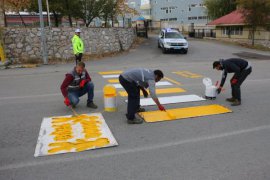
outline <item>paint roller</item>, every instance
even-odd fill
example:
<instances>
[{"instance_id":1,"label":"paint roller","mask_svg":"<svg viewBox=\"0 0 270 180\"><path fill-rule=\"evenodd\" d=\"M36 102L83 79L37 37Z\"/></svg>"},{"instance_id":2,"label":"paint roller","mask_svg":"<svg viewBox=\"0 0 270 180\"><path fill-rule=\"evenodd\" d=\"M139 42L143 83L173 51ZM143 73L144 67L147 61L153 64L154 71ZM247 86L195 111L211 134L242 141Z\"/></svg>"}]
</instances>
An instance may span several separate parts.
<instances>
[{"instance_id":1,"label":"paint roller","mask_svg":"<svg viewBox=\"0 0 270 180\"><path fill-rule=\"evenodd\" d=\"M72 111L74 115L75 116L79 116L79 114L75 111L71 105L69 106Z\"/></svg>"}]
</instances>

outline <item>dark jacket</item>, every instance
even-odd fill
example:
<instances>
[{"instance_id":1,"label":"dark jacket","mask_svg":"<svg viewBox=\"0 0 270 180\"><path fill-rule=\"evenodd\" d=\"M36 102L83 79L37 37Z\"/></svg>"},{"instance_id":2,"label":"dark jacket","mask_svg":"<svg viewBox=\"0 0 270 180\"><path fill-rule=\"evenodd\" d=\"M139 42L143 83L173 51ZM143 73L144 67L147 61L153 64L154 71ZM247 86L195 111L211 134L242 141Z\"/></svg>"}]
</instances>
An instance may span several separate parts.
<instances>
[{"instance_id":1,"label":"dark jacket","mask_svg":"<svg viewBox=\"0 0 270 180\"><path fill-rule=\"evenodd\" d=\"M223 86L225 82L227 77L227 73L235 73L234 76L235 79L238 79L240 76L242 71L248 67L249 65L249 63L245 60L238 58L229 58L231 59L221 60L220 59L221 66L223 70L223 73L221 82L220 86L222 87Z\"/></svg>"}]
</instances>

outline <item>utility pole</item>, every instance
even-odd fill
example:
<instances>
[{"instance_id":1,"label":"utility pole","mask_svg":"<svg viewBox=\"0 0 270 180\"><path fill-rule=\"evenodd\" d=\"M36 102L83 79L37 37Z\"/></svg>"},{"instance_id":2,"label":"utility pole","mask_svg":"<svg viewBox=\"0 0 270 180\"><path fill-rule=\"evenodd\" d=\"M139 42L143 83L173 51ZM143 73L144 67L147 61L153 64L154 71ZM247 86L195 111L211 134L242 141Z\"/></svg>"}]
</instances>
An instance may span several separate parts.
<instances>
[{"instance_id":1,"label":"utility pole","mask_svg":"<svg viewBox=\"0 0 270 180\"><path fill-rule=\"evenodd\" d=\"M46 39L44 29L44 21L43 17L42 4L42 0L38 0L39 10L40 23L41 35L41 46L42 50L43 64L46 65L48 64L48 57L47 50Z\"/></svg>"},{"instance_id":2,"label":"utility pole","mask_svg":"<svg viewBox=\"0 0 270 180\"><path fill-rule=\"evenodd\" d=\"M48 23L49 27L51 27L50 14L49 9L49 5L48 0L46 0L47 12Z\"/></svg>"}]
</instances>

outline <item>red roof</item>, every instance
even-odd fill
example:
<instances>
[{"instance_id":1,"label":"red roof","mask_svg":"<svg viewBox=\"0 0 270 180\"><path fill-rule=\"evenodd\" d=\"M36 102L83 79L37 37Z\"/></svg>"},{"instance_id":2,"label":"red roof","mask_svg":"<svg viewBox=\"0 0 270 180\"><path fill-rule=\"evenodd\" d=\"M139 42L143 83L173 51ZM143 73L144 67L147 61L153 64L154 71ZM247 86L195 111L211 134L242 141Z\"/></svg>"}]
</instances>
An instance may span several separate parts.
<instances>
[{"instance_id":1,"label":"red roof","mask_svg":"<svg viewBox=\"0 0 270 180\"><path fill-rule=\"evenodd\" d=\"M236 10L232 12L231 13L221 17L207 24L210 25L234 25L245 24L245 22L243 16L243 15L240 10Z\"/></svg>"}]
</instances>

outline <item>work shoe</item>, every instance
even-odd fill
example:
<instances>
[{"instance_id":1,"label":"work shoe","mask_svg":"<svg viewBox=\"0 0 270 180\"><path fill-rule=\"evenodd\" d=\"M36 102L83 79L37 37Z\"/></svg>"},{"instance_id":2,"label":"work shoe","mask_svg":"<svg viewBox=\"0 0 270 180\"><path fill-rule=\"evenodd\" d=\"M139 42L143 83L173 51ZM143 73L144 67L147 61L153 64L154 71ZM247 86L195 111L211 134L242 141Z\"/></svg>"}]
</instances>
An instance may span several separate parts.
<instances>
[{"instance_id":1,"label":"work shoe","mask_svg":"<svg viewBox=\"0 0 270 180\"><path fill-rule=\"evenodd\" d=\"M143 122L143 120L141 119L133 118L135 119L130 120L132 119L128 119L127 122L129 124L142 124Z\"/></svg>"},{"instance_id":2,"label":"work shoe","mask_svg":"<svg viewBox=\"0 0 270 180\"><path fill-rule=\"evenodd\" d=\"M230 102L234 102L236 99L233 97L229 98L227 98L226 101Z\"/></svg>"},{"instance_id":3,"label":"work shoe","mask_svg":"<svg viewBox=\"0 0 270 180\"><path fill-rule=\"evenodd\" d=\"M96 109L99 107L92 102L88 102L87 105L87 107L91 108Z\"/></svg>"},{"instance_id":4,"label":"work shoe","mask_svg":"<svg viewBox=\"0 0 270 180\"><path fill-rule=\"evenodd\" d=\"M232 106L237 106L241 105L241 101L240 101L236 99L231 105Z\"/></svg>"},{"instance_id":5,"label":"work shoe","mask_svg":"<svg viewBox=\"0 0 270 180\"><path fill-rule=\"evenodd\" d=\"M145 112L146 110L145 109L140 107L137 112Z\"/></svg>"}]
</instances>

